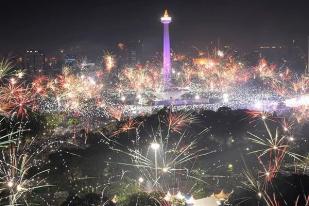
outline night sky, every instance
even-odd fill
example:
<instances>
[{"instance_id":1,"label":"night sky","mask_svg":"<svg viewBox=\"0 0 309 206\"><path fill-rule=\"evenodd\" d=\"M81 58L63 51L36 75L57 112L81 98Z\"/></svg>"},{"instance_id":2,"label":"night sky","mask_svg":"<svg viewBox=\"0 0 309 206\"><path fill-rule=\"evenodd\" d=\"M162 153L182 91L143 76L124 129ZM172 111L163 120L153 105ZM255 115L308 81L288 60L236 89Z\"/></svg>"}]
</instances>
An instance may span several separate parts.
<instances>
[{"instance_id":1,"label":"night sky","mask_svg":"<svg viewBox=\"0 0 309 206\"><path fill-rule=\"evenodd\" d=\"M49 1L45 0L37 1L32 0L24 1L12 0L1 2L1 25L0 52L5 53L20 51L30 48L35 48L50 52L56 49L80 46L87 50L98 50L114 46L118 42L126 42L141 39L153 50L159 49L161 38L161 25L159 19L165 8L169 9L170 13L173 18L171 29L173 45L193 45L199 47L204 47L211 41L220 41L231 44L238 48L250 48L262 43L275 43L280 44L296 40L305 47L306 39L309 34L308 22L309 18L309 1L301 1L239 0L137 0L103 0L97 1L91 0L80 2L68 0L62 1L57 0Z\"/></svg>"}]
</instances>

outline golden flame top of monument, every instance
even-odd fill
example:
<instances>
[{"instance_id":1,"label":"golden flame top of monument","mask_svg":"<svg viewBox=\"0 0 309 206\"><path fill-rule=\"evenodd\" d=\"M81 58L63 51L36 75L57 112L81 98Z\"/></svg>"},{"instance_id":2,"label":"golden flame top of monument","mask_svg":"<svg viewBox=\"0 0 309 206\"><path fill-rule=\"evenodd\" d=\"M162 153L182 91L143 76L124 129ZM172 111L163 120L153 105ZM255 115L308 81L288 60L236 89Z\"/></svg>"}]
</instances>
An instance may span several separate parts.
<instances>
[{"instance_id":1,"label":"golden flame top of monument","mask_svg":"<svg viewBox=\"0 0 309 206\"><path fill-rule=\"evenodd\" d=\"M164 14L161 18L161 22L164 23L170 23L172 19L169 15L168 12L168 10L165 10Z\"/></svg>"}]
</instances>

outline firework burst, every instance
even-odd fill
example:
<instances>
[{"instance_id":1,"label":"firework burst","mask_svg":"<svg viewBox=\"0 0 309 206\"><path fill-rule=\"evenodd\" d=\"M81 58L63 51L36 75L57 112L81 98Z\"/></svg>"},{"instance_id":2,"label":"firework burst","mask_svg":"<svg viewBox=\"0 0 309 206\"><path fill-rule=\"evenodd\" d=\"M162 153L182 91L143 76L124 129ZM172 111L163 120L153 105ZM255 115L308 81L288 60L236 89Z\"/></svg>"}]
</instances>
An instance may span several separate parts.
<instances>
[{"instance_id":1,"label":"firework burst","mask_svg":"<svg viewBox=\"0 0 309 206\"><path fill-rule=\"evenodd\" d=\"M263 170L261 173L262 176L266 178L264 179L269 182L274 178L281 168L281 165L286 155L294 159L295 160L302 161L304 156L291 152L291 145L290 147L291 142L289 136L281 135L278 127L273 133L270 129L265 120L264 123L267 133L267 138L260 137L254 134L249 133L253 138L249 138L252 142L262 147L263 148L250 152L250 154L258 154L258 159L259 163L263 166Z\"/></svg>"},{"instance_id":2,"label":"firework burst","mask_svg":"<svg viewBox=\"0 0 309 206\"><path fill-rule=\"evenodd\" d=\"M45 177L48 173L50 169L41 169L43 166L43 162L36 158L50 145L39 148L34 147L34 139L29 142L25 142L19 139L17 139L10 143L7 149L2 150L0 158L0 166L1 188L1 193L4 197L0 200L2 204L9 203L9 205L18 205L21 203L29 204L29 200L27 200L30 196L35 199L38 194L34 192L40 188L48 187L50 186L46 181Z\"/></svg>"},{"instance_id":3,"label":"firework burst","mask_svg":"<svg viewBox=\"0 0 309 206\"><path fill-rule=\"evenodd\" d=\"M3 59L1 60L0 61L0 80L3 81L4 77L8 76L12 70L13 69L13 65L11 61L7 59Z\"/></svg>"},{"instance_id":4,"label":"firework burst","mask_svg":"<svg viewBox=\"0 0 309 206\"><path fill-rule=\"evenodd\" d=\"M133 174L138 174L140 175L134 178L140 183L140 187L147 191L159 190L164 192L177 189L184 191L190 191L190 184L184 186L181 182L183 181L188 183L192 180L206 184L206 182L198 176L193 175L194 166L200 157L208 155L217 151L211 150L211 151L204 147L200 147L198 143L207 129L200 132L197 136L193 137L188 136L186 131L181 133L177 132L175 137L170 135L172 127L167 126L166 130L161 127L165 125L164 121L159 120L159 125L157 130L148 135L141 132L141 126L135 128L136 132L136 138L131 140L132 146L125 146L114 139L112 139L105 135L104 136L105 143L109 145L112 150L119 154L130 158L132 162L119 162L115 163L134 171ZM185 115L177 118L185 117L186 120L189 117ZM182 124L181 128L186 125Z\"/></svg>"}]
</instances>

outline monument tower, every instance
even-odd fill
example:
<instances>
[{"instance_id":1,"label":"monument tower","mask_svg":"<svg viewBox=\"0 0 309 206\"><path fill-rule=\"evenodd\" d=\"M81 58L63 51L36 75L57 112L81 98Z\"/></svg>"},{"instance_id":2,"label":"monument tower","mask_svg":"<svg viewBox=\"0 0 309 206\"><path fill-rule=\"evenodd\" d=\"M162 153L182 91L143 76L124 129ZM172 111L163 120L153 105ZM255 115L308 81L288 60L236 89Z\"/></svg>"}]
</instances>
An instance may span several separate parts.
<instances>
[{"instance_id":1,"label":"monument tower","mask_svg":"<svg viewBox=\"0 0 309 206\"><path fill-rule=\"evenodd\" d=\"M164 90L168 90L171 83L171 58L170 47L169 28L169 24L171 23L172 19L168 14L167 10L165 10L165 12L163 16L161 18L161 22L163 25L163 69L162 67L163 71L162 72L163 76Z\"/></svg>"}]
</instances>

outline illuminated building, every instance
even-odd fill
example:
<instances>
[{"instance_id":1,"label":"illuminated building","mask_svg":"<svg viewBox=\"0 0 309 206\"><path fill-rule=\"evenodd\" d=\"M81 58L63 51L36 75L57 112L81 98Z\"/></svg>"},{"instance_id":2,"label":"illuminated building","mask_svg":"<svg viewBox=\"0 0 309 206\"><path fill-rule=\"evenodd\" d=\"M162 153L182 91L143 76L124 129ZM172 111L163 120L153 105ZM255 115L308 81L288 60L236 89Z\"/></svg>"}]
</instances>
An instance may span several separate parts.
<instances>
[{"instance_id":1,"label":"illuminated building","mask_svg":"<svg viewBox=\"0 0 309 206\"><path fill-rule=\"evenodd\" d=\"M77 64L77 59L76 55L67 54L66 56L65 54L64 61L65 65L69 66L73 66Z\"/></svg>"},{"instance_id":2,"label":"illuminated building","mask_svg":"<svg viewBox=\"0 0 309 206\"><path fill-rule=\"evenodd\" d=\"M25 55L24 62L25 69L27 69L29 73L35 74L40 73L42 73L45 66L45 55L37 50L27 50Z\"/></svg>"}]
</instances>

